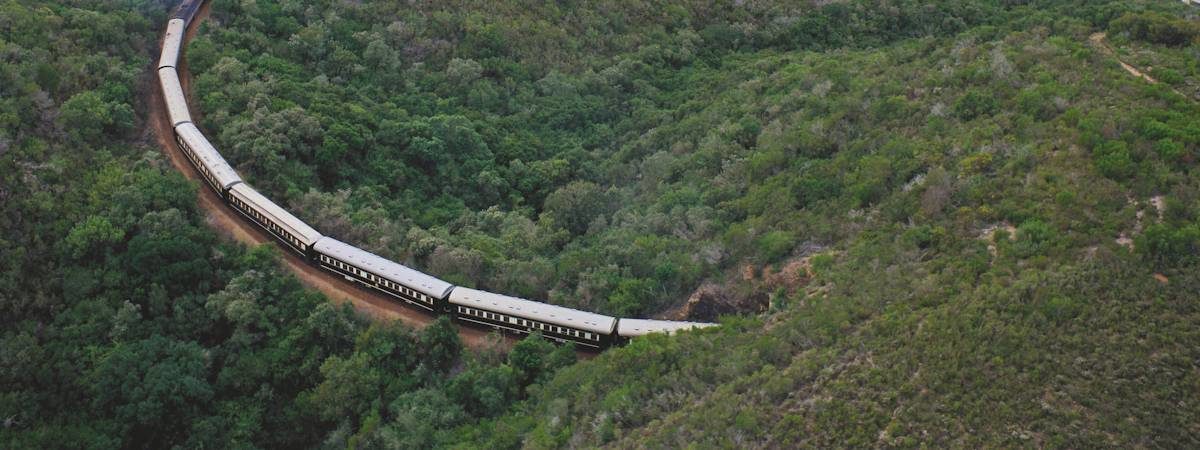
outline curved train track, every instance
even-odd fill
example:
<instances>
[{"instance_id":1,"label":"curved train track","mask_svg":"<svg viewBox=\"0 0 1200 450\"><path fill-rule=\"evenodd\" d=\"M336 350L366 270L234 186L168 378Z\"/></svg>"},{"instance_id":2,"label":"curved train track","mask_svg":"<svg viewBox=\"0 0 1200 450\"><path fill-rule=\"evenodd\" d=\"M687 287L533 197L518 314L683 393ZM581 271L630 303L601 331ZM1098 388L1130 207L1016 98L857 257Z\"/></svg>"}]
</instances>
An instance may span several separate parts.
<instances>
[{"instance_id":1,"label":"curved train track","mask_svg":"<svg viewBox=\"0 0 1200 450\"><path fill-rule=\"evenodd\" d=\"M423 328L435 317L402 305L376 291L366 289L354 283L348 283L309 264L305 260L290 252L281 252L281 262L307 286L321 292L337 304L349 303L360 313L378 320L396 320L415 328ZM206 220L210 227L234 240L249 245L257 245L271 242L272 238L263 230L242 219L211 189L199 189L197 193L197 203L206 214ZM165 108L160 85L157 81L149 91L148 114L148 124L170 163L188 179L199 180L198 174L174 141L174 132ZM496 342L497 335L478 328L458 326L458 334L467 346L479 348L512 342ZM209 9L206 4L196 12L183 40L186 44L196 30L193 24L201 22ZM190 84L190 75L187 69L187 61L180 59L177 73L186 93Z\"/></svg>"},{"instance_id":2,"label":"curved train track","mask_svg":"<svg viewBox=\"0 0 1200 450\"><path fill-rule=\"evenodd\" d=\"M367 306L355 304L373 315L393 316L413 325L425 324L428 320L413 313L420 310L429 315L443 314L466 326L460 330L470 345L481 343L491 329L518 336L539 332L546 338L561 342L570 342L585 350L598 350L648 333L668 333L715 325L706 323L620 318L454 285L322 234L248 185L226 161L192 121L179 68L185 37L195 29L191 26L202 14L204 0L185 0L168 23L157 67L161 103L154 99L155 105L165 105L167 122L162 122L164 114L152 114L160 135L166 148L178 147L178 153L170 152L174 164L181 169L188 165L209 188L200 198L209 211L221 211L214 219L230 227L240 240L257 243L275 239L285 250L285 261L297 274L331 273L355 286L355 294L366 294ZM345 288L312 276L305 279L327 294L342 294L341 298L352 297ZM395 308L400 302L412 308Z\"/></svg>"}]
</instances>

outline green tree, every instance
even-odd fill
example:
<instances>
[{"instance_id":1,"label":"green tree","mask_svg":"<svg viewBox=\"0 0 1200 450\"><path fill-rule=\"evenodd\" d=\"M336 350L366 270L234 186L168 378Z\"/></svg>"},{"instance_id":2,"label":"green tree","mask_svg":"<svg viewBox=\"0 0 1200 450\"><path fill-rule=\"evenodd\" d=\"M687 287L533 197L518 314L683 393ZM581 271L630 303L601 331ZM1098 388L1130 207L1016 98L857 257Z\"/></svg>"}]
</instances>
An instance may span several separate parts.
<instances>
[{"instance_id":1,"label":"green tree","mask_svg":"<svg viewBox=\"0 0 1200 450\"><path fill-rule=\"evenodd\" d=\"M1153 263L1156 269L1161 270L1180 266L1190 261L1194 261L1200 252L1200 226L1192 225L1177 228L1166 224L1154 224L1147 227L1142 234L1135 239L1135 247L1140 254Z\"/></svg>"},{"instance_id":2,"label":"green tree","mask_svg":"<svg viewBox=\"0 0 1200 450\"><path fill-rule=\"evenodd\" d=\"M88 256L97 256L113 245L122 241L125 235L125 231L115 227L106 217L93 215L75 225L68 234L64 242L73 258L82 258Z\"/></svg>"},{"instance_id":3,"label":"green tree","mask_svg":"<svg viewBox=\"0 0 1200 450\"><path fill-rule=\"evenodd\" d=\"M340 421L370 413L370 408L379 401L380 385L384 375L377 370L368 354L357 352L346 358L336 355L328 357L319 369L323 380L313 390L307 398L304 404L316 409L322 418L331 421Z\"/></svg>"},{"instance_id":4,"label":"green tree","mask_svg":"<svg viewBox=\"0 0 1200 450\"><path fill-rule=\"evenodd\" d=\"M553 192L545 200L544 209L547 216L552 219L553 223L575 234L583 234L594 219L607 215L611 200L607 194L601 187L594 183L586 181L573 181Z\"/></svg>"},{"instance_id":5,"label":"green tree","mask_svg":"<svg viewBox=\"0 0 1200 450\"><path fill-rule=\"evenodd\" d=\"M105 102L100 93L93 91L85 91L72 96L62 105L58 123L73 139L77 143L98 143L103 131L114 123L114 119L111 106Z\"/></svg>"},{"instance_id":6,"label":"green tree","mask_svg":"<svg viewBox=\"0 0 1200 450\"><path fill-rule=\"evenodd\" d=\"M125 444L130 447L162 447L179 440L189 424L205 412L207 403L215 393L207 380L208 363L204 349L195 343L176 341L157 335L148 339L118 346L104 356L90 375L93 407L110 414L117 426L124 430Z\"/></svg>"},{"instance_id":7,"label":"green tree","mask_svg":"<svg viewBox=\"0 0 1200 450\"><path fill-rule=\"evenodd\" d=\"M444 373L456 364L457 358L463 347L461 340L451 320L445 316L441 316L423 329L420 333L418 340L423 353L422 360L425 365L438 371Z\"/></svg>"},{"instance_id":8,"label":"green tree","mask_svg":"<svg viewBox=\"0 0 1200 450\"><path fill-rule=\"evenodd\" d=\"M995 113L999 106L998 102L994 94L981 89L970 89L954 103L954 112L963 120L970 120Z\"/></svg>"}]
</instances>

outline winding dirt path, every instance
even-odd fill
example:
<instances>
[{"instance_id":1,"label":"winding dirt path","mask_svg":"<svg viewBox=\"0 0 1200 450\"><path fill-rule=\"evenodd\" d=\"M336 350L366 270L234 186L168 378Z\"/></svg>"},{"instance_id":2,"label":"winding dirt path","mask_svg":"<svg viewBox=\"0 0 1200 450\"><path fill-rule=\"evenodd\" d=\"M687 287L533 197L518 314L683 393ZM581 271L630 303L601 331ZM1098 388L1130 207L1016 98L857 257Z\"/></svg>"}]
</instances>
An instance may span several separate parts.
<instances>
[{"instance_id":1,"label":"winding dirt path","mask_svg":"<svg viewBox=\"0 0 1200 450\"><path fill-rule=\"evenodd\" d=\"M1128 72L1132 75L1143 79L1152 84L1156 84L1159 82L1152 77L1142 72L1138 69L1122 61L1113 49L1109 46L1105 40L1106 36L1106 32L1098 32L1090 35L1089 40L1098 47L1106 54L1112 57Z\"/></svg>"},{"instance_id":2,"label":"winding dirt path","mask_svg":"<svg viewBox=\"0 0 1200 450\"><path fill-rule=\"evenodd\" d=\"M1117 61L1122 68L1135 77L1140 78L1151 84L1159 84L1158 80L1122 60L1118 54L1107 42L1105 32L1097 32L1089 35L1089 41L1098 48L1105 54ZM1187 98L1192 98L1177 89L1168 86L1172 91L1181 96Z\"/></svg>"},{"instance_id":3,"label":"winding dirt path","mask_svg":"<svg viewBox=\"0 0 1200 450\"><path fill-rule=\"evenodd\" d=\"M156 77L152 76L147 118L147 125L153 132L156 141L174 167L190 180L195 180L201 185L197 192L197 202L206 215L206 223L221 234L247 245L276 244L264 231L252 225L226 204L200 180L197 173L174 143L173 132L162 98L162 93ZM384 294L370 290L312 266L293 253L281 249L282 261L285 267L309 287L320 291L337 304L349 303L361 313L378 320L398 320L411 327L421 329L438 317L403 305ZM476 328L458 325L458 333L465 345L474 348L486 348L491 347L510 348L516 338L496 334ZM194 38L198 25L209 15L209 3L205 1L185 35L183 47ZM191 77L183 51L181 53L178 73L185 92L190 92ZM194 102L188 102L193 118L197 120L202 116L194 109Z\"/></svg>"}]
</instances>

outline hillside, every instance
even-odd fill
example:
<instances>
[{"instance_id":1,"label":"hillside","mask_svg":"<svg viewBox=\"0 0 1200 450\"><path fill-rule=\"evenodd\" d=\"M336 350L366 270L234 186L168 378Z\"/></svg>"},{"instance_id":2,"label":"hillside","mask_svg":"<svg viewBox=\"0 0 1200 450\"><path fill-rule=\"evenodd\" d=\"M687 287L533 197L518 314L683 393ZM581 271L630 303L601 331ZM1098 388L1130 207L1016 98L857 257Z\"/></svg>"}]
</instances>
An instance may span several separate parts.
<instances>
[{"instance_id":1,"label":"hillside","mask_svg":"<svg viewBox=\"0 0 1200 450\"><path fill-rule=\"evenodd\" d=\"M470 423L505 411L504 406L555 369L574 362L574 352L536 337L516 343L504 355L490 346L467 352L449 320L439 320L418 331L396 322L376 321L307 289L281 265L281 255L270 245L248 248L221 237L197 202L200 185L175 171L159 147L148 102L159 102L152 67L168 11L159 3L13 1L0 4L0 140L0 370L0 448L299 448L347 440L361 424L379 423L381 413L391 421L423 425L434 410L445 424ZM403 442L409 448L427 438L421 435Z\"/></svg>"},{"instance_id":2,"label":"hillside","mask_svg":"<svg viewBox=\"0 0 1200 450\"><path fill-rule=\"evenodd\" d=\"M616 315L720 320L723 326L674 336L650 336L584 361L533 337L510 351L464 351L445 322L419 332L366 320L301 288L267 247L248 250L215 237L193 205L194 190L138 137L145 65L165 9L155 3L128 13L96 1L38 9L31 0L4 4L1 48L25 63L0 67L0 194L4 207L1 371L0 440L14 447L229 447L464 448L1195 447L1200 444L1200 175L1200 10L1175 1L675 2L589 0L549 2L252 2L217 0L187 54L199 124L249 181L321 230L460 284ZM53 53L52 66L28 63Z\"/></svg>"},{"instance_id":3,"label":"hillside","mask_svg":"<svg viewBox=\"0 0 1200 450\"><path fill-rule=\"evenodd\" d=\"M573 2L527 8L489 2L253 7L217 1L212 24L190 48L207 123L237 165L316 223L344 230L360 243L458 282L616 314L690 314L695 319L740 312L720 330L639 342L561 371L514 414L455 433L498 446L714 446L1018 445L1193 445L1196 416L1196 250L1198 107L1195 11L1173 2L841 2L832 4ZM1161 76L1157 85L1127 74L1119 59ZM717 303L688 310L688 297Z\"/></svg>"}]
</instances>

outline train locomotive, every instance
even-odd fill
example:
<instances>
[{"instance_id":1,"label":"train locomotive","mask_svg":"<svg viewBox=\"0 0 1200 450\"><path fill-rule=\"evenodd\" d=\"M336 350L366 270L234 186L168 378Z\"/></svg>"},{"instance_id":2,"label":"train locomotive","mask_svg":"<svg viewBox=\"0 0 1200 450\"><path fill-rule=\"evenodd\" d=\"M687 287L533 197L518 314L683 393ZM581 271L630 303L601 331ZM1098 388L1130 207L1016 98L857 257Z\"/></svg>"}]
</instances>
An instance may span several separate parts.
<instances>
[{"instance_id":1,"label":"train locomotive","mask_svg":"<svg viewBox=\"0 0 1200 450\"><path fill-rule=\"evenodd\" d=\"M177 144L197 172L225 203L280 242L287 250L295 253L312 265L431 313L449 315L458 322L520 335L539 332L546 338L588 349L599 349L650 333L669 333L715 325L707 323L618 318L485 291L458 286L322 234L248 185L226 161L192 121L177 70L185 32L204 0L185 0L168 23L157 68L158 78Z\"/></svg>"}]
</instances>

